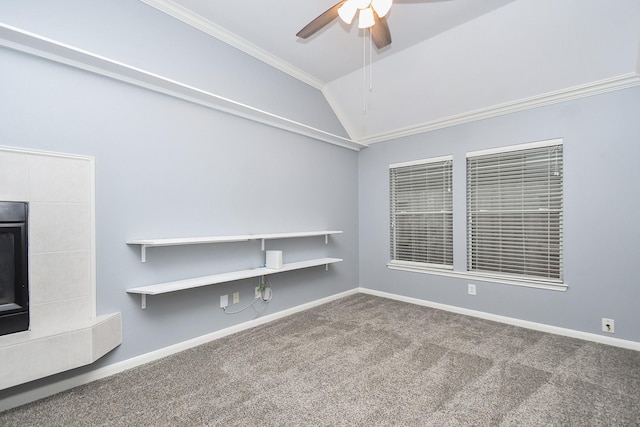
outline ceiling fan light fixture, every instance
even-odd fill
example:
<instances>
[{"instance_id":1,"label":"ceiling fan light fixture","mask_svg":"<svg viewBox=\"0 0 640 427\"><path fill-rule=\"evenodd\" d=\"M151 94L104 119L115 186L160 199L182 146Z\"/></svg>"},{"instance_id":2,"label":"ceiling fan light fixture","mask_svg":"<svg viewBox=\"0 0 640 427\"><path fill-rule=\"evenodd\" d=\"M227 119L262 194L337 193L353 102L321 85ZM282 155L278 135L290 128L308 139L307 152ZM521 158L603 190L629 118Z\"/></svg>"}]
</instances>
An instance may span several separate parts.
<instances>
[{"instance_id":1,"label":"ceiling fan light fixture","mask_svg":"<svg viewBox=\"0 0 640 427\"><path fill-rule=\"evenodd\" d=\"M369 7L371 3L371 0L348 0L348 2L351 2L355 4L358 9L364 9Z\"/></svg>"},{"instance_id":2,"label":"ceiling fan light fixture","mask_svg":"<svg viewBox=\"0 0 640 427\"><path fill-rule=\"evenodd\" d=\"M373 10L369 7L368 7L364 9L360 9L359 16L359 23L358 27L362 29L364 28L368 28L374 25L375 21L374 19Z\"/></svg>"},{"instance_id":3,"label":"ceiling fan light fixture","mask_svg":"<svg viewBox=\"0 0 640 427\"><path fill-rule=\"evenodd\" d=\"M392 5L393 1L394 0L372 0L371 3L372 8L373 8L380 18L384 17L389 11Z\"/></svg>"},{"instance_id":4,"label":"ceiling fan light fixture","mask_svg":"<svg viewBox=\"0 0 640 427\"><path fill-rule=\"evenodd\" d=\"M338 14L341 19L347 24L351 24L352 21L358 9L358 3L354 0L348 0L342 4L338 10Z\"/></svg>"}]
</instances>

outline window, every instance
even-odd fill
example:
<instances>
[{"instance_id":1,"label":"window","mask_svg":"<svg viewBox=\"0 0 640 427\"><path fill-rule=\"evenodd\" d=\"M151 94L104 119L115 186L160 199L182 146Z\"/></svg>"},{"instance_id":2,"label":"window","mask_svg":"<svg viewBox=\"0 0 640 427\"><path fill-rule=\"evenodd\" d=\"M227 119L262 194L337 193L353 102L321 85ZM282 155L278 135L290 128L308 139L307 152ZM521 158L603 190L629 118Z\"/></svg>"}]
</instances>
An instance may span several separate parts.
<instances>
[{"instance_id":1,"label":"window","mask_svg":"<svg viewBox=\"0 0 640 427\"><path fill-rule=\"evenodd\" d=\"M391 245L391 264L429 268L453 269L452 214L452 157L448 156L412 162L390 165Z\"/></svg>"},{"instance_id":2,"label":"window","mask_svg":"<svg viewBox=\"0 0 640 427\"><path fill-rule=\"evenodd\" d=\"M563 152L561 139L498 150L490 150L467 154L467 270L472 272L515 277L519 279L562 283L563 175Z\"/></svg>"}]
</instances>

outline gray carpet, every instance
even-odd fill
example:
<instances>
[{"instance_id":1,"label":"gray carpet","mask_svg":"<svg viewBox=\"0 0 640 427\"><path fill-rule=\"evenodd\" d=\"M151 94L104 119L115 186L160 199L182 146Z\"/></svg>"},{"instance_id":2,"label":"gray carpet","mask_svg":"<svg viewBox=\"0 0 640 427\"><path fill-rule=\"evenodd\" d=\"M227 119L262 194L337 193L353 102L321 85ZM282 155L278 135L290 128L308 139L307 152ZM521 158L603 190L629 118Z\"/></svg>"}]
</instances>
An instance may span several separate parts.
<instances>
[{"instance_id":1,"label":"gray carpet","mask_svg":"<svg viewBox=\"0 0 640 427\"><path fill-rule=\"evenodd\" d=\"M381 298L358 294L270 323L0 414L0 426L197 426L201 425L240 426L543 426L640 426L640 352L632 351L544 333Z\"/></svg>"}]
</instances>

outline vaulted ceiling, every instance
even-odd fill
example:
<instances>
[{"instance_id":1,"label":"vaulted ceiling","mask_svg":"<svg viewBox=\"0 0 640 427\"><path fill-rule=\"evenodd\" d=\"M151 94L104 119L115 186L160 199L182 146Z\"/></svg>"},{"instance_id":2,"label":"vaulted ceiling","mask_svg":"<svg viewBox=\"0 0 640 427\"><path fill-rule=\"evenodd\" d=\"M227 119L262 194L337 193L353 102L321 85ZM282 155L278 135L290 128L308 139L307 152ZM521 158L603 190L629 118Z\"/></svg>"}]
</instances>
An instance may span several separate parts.
<instances>
[{"instance_id":1,"label":"vaulted ceiling","mask_svg":"<svg viewBox=\"0 0 640 427\"><path fill-rule=\"evenodd\" d=\"M296 38L296 33L305 25L337 2L339 0L319 0L297 1L286 0L214 2L207 0L143 0L143 1L231 43L244 50L263 59L320 89L326 84L363 67L363 46L365 31L358 29L356 20L349 26L337 18L309 39ZM389 56L514 1L510 0L396 0L387 18L393 39L392 45L380 51L373 49L373 62Z\"/></svg>"},{"instance_id":2,"label":"vaulted ceiling","mask_svg":"<svg viewBox=\"0 0 640 427\"><path fill-rule=\"evenodd\" d=\"M296 31L334 4L335 0L292 1L212 2L204 0L143 0L148 3L212 34L321 89L351 138L365 144L572 98L639 84L640 55L640 3L636 0L449 0L396 0L387 18L394 42L381 50L371 49L366 31L358 29L355 22L349 26L337 19L309 39L295 38Z\"/></svg>"},{"instance_id":3,"label":"vaulted ceiling","mask_svg":"<svg viewBox=\"0 0 640 427\"><path fill-rule=\"evenodd\" d=\"M631 0L396 0L387 18L393 40L391 45L379 51L371 48L366 31L358 29L356 23L347 25L337 19L307 40L295 38L297 31L334 4L337 0L213 2L206 0L142 0L147 3L234 45L322 90L351 139L365 144L554 102L639 84L640 54L640 1ZM365 65L371 59L373 66Z\"/></svg>"},{"instance_id":4,"label":"vaulted ceiling","mask_svg":"<svg viewBox=\"0 0 640 427\"><path fill-rule=\"evenodd\" d=\"M300 40L295 34L310 21L335 4L339 0L269 0L221 1L199 0L140 0L145 3L249 54L321 91L350 138L359 146L584 96L640 85L640 0L395 0L387 19L393 42L381 50L373 49L366 30L358 30L356 21L349 26L337 19L309 38Z\"/></svg>"}]
</instances>

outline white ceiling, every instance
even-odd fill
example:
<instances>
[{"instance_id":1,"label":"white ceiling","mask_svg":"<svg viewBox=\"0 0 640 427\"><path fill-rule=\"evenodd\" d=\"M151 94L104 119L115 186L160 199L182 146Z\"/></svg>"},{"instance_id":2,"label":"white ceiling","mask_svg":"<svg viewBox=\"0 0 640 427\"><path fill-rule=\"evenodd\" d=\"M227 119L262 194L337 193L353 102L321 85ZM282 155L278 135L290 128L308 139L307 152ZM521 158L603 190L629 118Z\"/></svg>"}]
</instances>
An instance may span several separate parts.
<instances>
[{"instance_id":1,"label":"white ceiling","mask_svg":"<svg viewBox=\"0 0 640 427\"><path fill-rule=\"evenodd\" d=\"M295 34L310 21L335 4L338 0L291 0L225 1L193 0L151 1L151 5L180 7L183 16L197 17L228 31L256 48L276 57L313 78L322 85L357 69L363 66L363 44L365 32L358 29L356 20L348 25L337 19L307 40L297 38ZM394 5L387 18L392 37L392 44L381 51L374 51L373 60L391 55L415 44L502 6L515 0L395 0Z\"/></svg>"},{"instance_id":2,"label":"white ceiling","mask_svg":"<svg viewBox=\"0 0 640 427\"><path fill-rule=\"evenodd\" d=\"M368 40L355 22L348 26L337 19L307 40L298 39L295 34L310 21L335 4L338 0L255 0L233 1L189 0L141 0L250 54L320 89L352 139L364 143L371 143L540 105L639 84L640 29L637 18L640 14L640 0L485 0L395 0L388 18L392 39L392 45L372 54L373 93L364 95L363 49Z\"/></svg>"}]
</instances>

